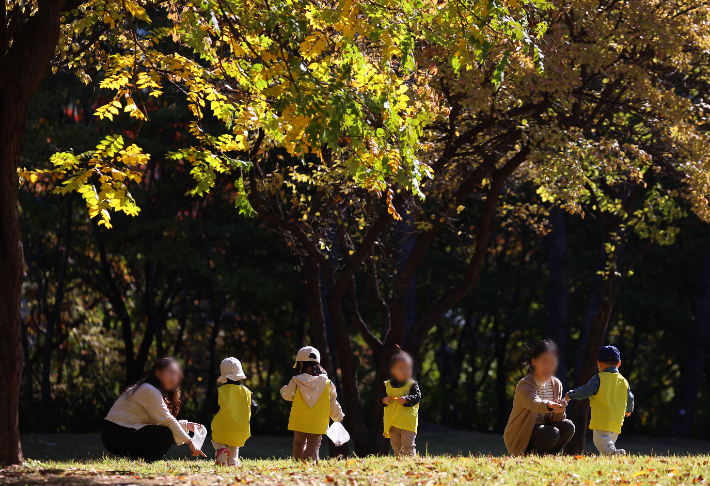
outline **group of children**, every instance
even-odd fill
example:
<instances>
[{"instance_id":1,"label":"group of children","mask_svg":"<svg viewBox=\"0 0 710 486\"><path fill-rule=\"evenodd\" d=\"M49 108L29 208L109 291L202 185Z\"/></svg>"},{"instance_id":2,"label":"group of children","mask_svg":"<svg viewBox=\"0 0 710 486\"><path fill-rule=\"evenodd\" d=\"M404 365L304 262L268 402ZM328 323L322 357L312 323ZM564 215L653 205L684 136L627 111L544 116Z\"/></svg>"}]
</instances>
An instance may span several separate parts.
<instances>
[{"instance_id":1,"label":"group of children","mask_svg":"<svg viewBox=\"0 0 710 486\"><path fill-rule=\"evenodd\" d=\"M336 389L320 364L320 352L313 347L307 346L298 351L293 368L297 370L295 375L280 391L283 398L292 403L287 430L294 431L293 458L302 461L317 461L323 434L327 431L330 418L335 422L341 422L345 416L337 399ZM238 359L231 357L223 360L220 367L219 387L208 402L208 411L215 415L211 427L217 465L239 465L239 450L250 436L250 418L258 409L251 392L241 381L247 378ZM392 357L391 364L392 379L383 383L380 398L384 408L384 437L389 438L396 456L414 456L419 404L421 395L417 382L412 380L413 368L412 358L406 353L400 351Z\"/></svg>"},{"instance_id":2,"label":"group of children","mask_svg":"<svg viewBox=\"0 0 710 486\"><path fill-rule=\"evenodd\" d=\"M320 364L320 352L313 347L307 346L298 351L293 368L298 372L280 391L283 398L292 404L287 430L294 431L293 458L302 461L317 461L322 438L328 429L329 421L341 422L345 416L337 399L336 389ZM615 449L615 443L625 418L633 409L633 398L628 383L617 371L621 361L619 352L614 346L603 346L597 354L599 372L587 384L567 393L564 401L590 398L592 414L590 427L593 431L594 443L602 454L626 453L621 449ZM250 418L258 409L251 392L241 381L246 378L239 360L229 357L220 364L220 386L208 403L208 410L215 415L212 424L212 442L215 449L215 460L218 465L239 465L239 449L250 436ZM422 395L417 382L413 378L413 360L408 353L398 350L390 360L391 378L382 384L377 398L384 407L383 436L388 438L396 457L415 456L419 405Z\"/></svg>"}]
</instances>

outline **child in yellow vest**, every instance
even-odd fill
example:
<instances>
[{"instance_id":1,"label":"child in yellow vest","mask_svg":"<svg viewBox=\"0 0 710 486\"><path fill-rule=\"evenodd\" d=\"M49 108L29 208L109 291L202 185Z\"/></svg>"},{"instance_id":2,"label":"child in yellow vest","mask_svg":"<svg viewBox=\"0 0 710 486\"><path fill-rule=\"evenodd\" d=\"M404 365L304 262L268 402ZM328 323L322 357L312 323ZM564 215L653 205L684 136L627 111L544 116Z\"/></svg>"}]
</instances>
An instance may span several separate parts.
<instances>
[{"instance_id":1,"label":"child in yellow vest","mask_svg":"<svg viewBox=\"0 0 710 486\"><path fill-rule=\"evenodd\" d=\"M337 400L336 388L328 378L326 373L320 365L320 354L318 350L310 346L306 346L298 351L294 367L297 371L297 375L292 378L288 384L281 389L281 395L285 400L293 402L289 419L288 430L294 431L293 458L297 460L317 462L322 436L327 430L329 423L329 416L335 422L341 422L344 416L340 405Z\"/></svg>"},{"instance_id":2,"label":"child in yellow vest","mask_svg":"<svg viewBox=\"0 0 710 486\"><path fill-rule=\"evenodd\" d=\"M601 455L626 455L626 450L616 448L615 443L621 430L625 417L630 415L634 407L634 397L630 390L628 382L618 371L621 361L619 350L613 346L602 346L596 354L597 363L599 373L592 378L587 384L568 392L564 398L569 401L571 399L581 400L586 398L590 398L591 414L590 428L593 432L593 441Z\"/></svg>"},{"instance_id":3,"label":"child in yellow vest","mask_svg":"<svg viewBox=\"0 0 710 486\"><path fill-rule=\"evenodd\" d=\"M239 360L230 357L223 360L220 365L220 376L217 381L221 385L207 402L207 408L210 413L215 414L211 424L212 434L212 443L215 449L215 459L217 465L239 465L239 450L250 436L250 422L251 414L258 412L258 407L252 398L252 392L240 382L246 378Z\"/></svg>"},{"instance_id":4,"label":"child in yellow vest","mask_svg":"<svg viewBox=\"0 0 710 486\"><path fill-rule=\"evenodd\" d=\"M421 393L417 382L412 379L413 369L413 361L410 355L400 350L391 358L390 367L391 379L384 382L378 397L385 408L384 413L384 425L383 434L385 438L389 438L396 457L416 455L416 447L415 443L418 425L418 412Z\"/></svg>"}]
</instances>

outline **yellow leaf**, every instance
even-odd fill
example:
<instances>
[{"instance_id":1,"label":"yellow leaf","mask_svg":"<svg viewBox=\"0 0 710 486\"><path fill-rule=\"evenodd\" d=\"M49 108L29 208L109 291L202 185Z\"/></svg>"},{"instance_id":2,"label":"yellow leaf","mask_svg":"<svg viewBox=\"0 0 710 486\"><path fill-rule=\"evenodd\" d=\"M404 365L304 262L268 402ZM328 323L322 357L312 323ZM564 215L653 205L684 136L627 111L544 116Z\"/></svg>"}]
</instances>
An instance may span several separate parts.
<instances>
[{"instance_id":1,"label":"yellow leaf","mask_svg":"<svg viewBox=\"0 0 710 486\"><path fill-rule=\"evenodd\" d=\"M647 471L644 471L642 470L637 472L632 475L631 474L631 478L634 478L648 474L647 473Z\"/></svg>"}]
</instances>

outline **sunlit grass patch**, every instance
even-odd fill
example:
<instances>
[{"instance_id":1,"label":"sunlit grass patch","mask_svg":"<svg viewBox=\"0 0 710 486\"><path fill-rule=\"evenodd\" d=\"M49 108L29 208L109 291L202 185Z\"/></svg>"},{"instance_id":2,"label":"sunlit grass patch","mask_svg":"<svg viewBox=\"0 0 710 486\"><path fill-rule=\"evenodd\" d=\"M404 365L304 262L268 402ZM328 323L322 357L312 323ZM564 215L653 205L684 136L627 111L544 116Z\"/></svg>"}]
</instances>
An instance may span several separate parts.
<instances>
[{"instance_id":1,"label":"sunlit grass patch","mask_svg":"<svg viewBox=\"0 0 710 486\"><path fill-rule=\"evenodd\" d=\"M651 485L704 484L710 462L709 455L660 457L644 455L632 455L624 457L587 456L527 457L520 458L476 456L462 457L432 456L397 461L392 457L377 457L322 460L318 465L302 465L286 459L273 460L247 459L238 467L217 467L209 460L169 460L148 464L144 462L110 458L88 461L27 461L24 467L0 473L0 484L124 484L205 485L209 484L268 485L295 484L359 486L372 484L392 486L399 485L434 486L441 484L453 484L572 485L612 484L619 485Z\"/></svg>"}]
</instances>

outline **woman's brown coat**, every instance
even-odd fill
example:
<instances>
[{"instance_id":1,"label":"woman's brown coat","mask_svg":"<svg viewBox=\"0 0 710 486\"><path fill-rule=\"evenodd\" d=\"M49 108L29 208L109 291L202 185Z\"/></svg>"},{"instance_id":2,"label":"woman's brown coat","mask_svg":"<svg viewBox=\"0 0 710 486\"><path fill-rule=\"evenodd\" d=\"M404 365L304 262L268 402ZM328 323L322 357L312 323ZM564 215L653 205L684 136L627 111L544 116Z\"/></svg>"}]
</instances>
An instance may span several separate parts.
<instances>
[{"instance_id":1,"label":"woman's brown coat","mask_svg":"<svg viewBox=\"0 0 710 486\"><path fill-rule=\"evenodd\" d=\"M550 413L546 403L542 401L538 395L533 375L529 374L516 385L513 406L504 434L504 441L510 454L515 456L524 454L526 450L535 424L537 413ZM562 402L562 383L556 378L552 376L553 395L554 402ZM553 422L564 420L566 416L564 412L560 414L554 414L552 418Z\"/></svg>"}]
</instances>

